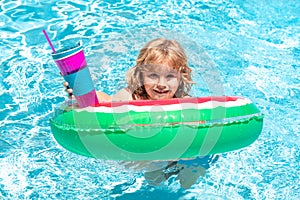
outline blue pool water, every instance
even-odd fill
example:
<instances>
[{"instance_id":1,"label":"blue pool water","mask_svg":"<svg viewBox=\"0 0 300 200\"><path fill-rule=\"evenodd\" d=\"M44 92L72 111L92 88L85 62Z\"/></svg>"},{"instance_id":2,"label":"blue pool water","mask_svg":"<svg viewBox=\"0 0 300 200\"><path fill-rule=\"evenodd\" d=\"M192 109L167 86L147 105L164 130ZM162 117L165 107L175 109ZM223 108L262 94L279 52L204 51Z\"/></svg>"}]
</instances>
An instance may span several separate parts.
<instances>
[{"instance_id":1,"label":"blue pool water","mask_svg":"<svg viewBox=\"0 0 300 200\"><path fill-rule=\"evenodd\" d=\"M20 0L16 1L2 0L0 4L0 61L1 65L0 92L0 199L300 199L299 101L300 91L300 44L300 23L299 18L300 2L296 0L285 1L269 0L264 1L220 0L207 1L171 0L166 3L159 1L132 1L96 0L90 1L78 0L70 1ZM87 58L97 89L111 94L125 86L124 76L126 71L134 62L136 54L147 40L157 37L166 37L178 39L187 51L196 84L191 94L196 96L213 95L233 95L249 97L265 115L264 128L258 140L248 147L224 154L220 158L195 185L188 189L182 189L177 181L172 179L158 186L149 185L141 172L125 169L117 162L87 158L68 152L56 143L50 132L49 121L56 107L67 98L62 85L63 80L50 56L51 50L43 36L42 29L46 29L55 46L60 47L62 41L83 41Z\"/></svg>"}]
</instances>

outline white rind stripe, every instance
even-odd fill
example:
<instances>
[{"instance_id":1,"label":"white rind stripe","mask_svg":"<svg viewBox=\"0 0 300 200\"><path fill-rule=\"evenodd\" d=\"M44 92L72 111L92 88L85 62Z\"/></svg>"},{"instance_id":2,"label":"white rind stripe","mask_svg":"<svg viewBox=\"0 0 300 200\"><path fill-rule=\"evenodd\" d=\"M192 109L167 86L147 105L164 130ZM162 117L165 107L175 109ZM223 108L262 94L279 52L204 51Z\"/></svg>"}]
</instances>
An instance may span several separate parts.
<instances>
[{"instance_id":1,"label":"white rind stripe","mask_svg":"<svg viewBox=\"0 0 300 200\"><path fill-rule=\"evenodd\" d=\"M188 109L212 109L218 107L227 107L225 108L242 106L253 103L248 99L238 99L235 101L220 102L218 101L210 101L198 104L194 103L188 103L174 104L158 106L157 105L149 106L124 105L116 107L107 107L103 106L97 107L88 107L80 109L76 109L75 111L79 112L83 111L92 112L113 113L123 113L131 111L140 112L155 112L170 111L174 111Z\"/></svg>"}]
</instances>

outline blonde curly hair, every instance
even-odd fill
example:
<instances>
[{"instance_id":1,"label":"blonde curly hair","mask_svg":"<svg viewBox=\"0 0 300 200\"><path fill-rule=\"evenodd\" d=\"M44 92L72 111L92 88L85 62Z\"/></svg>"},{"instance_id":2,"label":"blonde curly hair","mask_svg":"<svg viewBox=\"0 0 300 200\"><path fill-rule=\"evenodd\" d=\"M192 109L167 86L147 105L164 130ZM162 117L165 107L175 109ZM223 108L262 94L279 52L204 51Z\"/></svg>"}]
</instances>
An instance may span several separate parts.
<instances>
[{"instance_id":1,"label":"blonde curly hair","mask_svg":"<svg viewBox=\"0 0 300 200\"><path fill-rule=\"evenodd\" d=\"M171 67L176 70L180 73L180 85L175 93L174 98L180 98L188 95L189 92L193 83L191 76L191 70L188 65L187 57L184 50L178 42L174 40L168 40L164 38L157 38L147 43L140 51L138 56L136 60L136 65L128 70L126 77L128 88L131 93L133 97L137 97L140 99L150 99L145 89L142 76L142 72L151 71L151 66L156 65L161 65L167 63Z\"/></svg>"}]
</instances>

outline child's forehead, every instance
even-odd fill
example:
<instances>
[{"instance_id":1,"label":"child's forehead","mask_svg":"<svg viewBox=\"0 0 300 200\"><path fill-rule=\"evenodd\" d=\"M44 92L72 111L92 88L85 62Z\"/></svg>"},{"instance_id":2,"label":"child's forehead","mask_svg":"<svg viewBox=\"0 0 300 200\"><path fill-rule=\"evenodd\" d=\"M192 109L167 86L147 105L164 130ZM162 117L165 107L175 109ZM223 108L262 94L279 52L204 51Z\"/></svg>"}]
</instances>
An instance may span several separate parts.
<instances>
[{"instance_id":1,"label":"child's forehead","mask_svg":"<svg viewBox=\"0 0 300 200\"><path fill-rule=\"evenodd\" d=\"M163 63L161 64L147 64L147 71L163 72L168 73L176 73L179 71L174 68L176 67L171 66L167 63Z\"/></svg>"}]
</instances>

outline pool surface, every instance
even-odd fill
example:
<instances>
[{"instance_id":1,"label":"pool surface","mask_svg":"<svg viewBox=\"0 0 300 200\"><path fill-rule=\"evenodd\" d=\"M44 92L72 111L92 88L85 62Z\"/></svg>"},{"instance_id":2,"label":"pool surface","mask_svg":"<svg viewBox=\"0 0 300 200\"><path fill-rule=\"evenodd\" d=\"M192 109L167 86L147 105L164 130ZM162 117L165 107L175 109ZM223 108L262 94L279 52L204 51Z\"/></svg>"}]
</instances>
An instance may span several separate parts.
<instances>
[{"instance_id":1,"label":"pool surface","mask_svg":"<svg viewBox=\"0 0 300 200\"><path fill-rule=\"evenodd\" d=\"M173 199L300 199L300 150L299 145L300 129L299 105L300 87L300 21L299 17L300 1L285 1L269 0L265 1L217 0L209 1L171 0L166 3L159 1L117 1L110 0L38 1L22 0L14 1L2 0L0 4L0 135L0 199ZM188 189L183 189L174 177L157 186L148 184L143 173L126 168L120 162L100 160L80 156L67 151L58 144L51 134L49 120L58 106L66 100L67 96L62 85L63 81L58 69L51 57L51 50L42 32L45 28L55 47L59 48L67 44L82 41L89 66L96 88L111 94L126 86L124 78L126 72L134 63L139 49L149 40L158 37L174 38L180 42L188 54L190 66L193 70L193 79L197 83L190 94L194 96L225 95L243 96L252 100L265 115L263 131L258 140L248 147L235 151L222 154L218 161L208 169L205 176L200 178Z\"/></svg>"}]
</instances>

